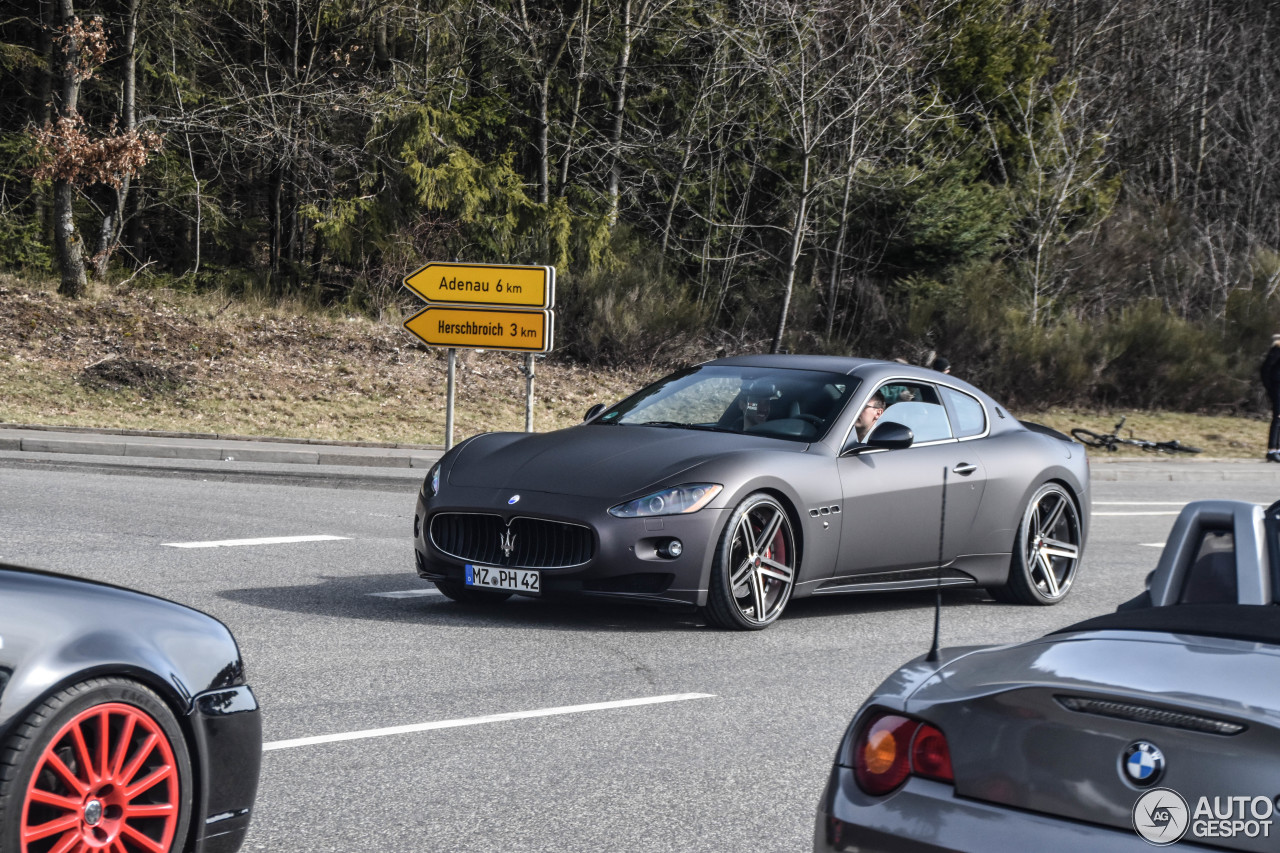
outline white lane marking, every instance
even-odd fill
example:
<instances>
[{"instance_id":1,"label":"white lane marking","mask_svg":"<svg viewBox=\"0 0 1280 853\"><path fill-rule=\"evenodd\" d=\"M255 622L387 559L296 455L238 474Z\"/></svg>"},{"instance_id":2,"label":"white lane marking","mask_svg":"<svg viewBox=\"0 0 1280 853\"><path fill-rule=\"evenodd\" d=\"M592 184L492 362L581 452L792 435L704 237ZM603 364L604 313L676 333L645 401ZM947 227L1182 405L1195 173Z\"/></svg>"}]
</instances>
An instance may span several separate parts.
<instances>
[{"instance_id":1,"label":"white lane marking","mask_svg":"<svg viewBox=\"0 0 1280 853\"><path fill-rule=\"evenodd\" d=\"M1186 501L1092 501L1093 505L1098 506L1181 506L1186 505Z\"/></svg>"},{"instance_id":2,"label":"white lane marking","mask_svg":"<svg viewBox=\"0 0 1280 853\"><path fill-rule=\"evenodd\" d=\"M1141 547L1164 548L1166 543L1156 542L1158 543L1139 543Z\"/></svg>"},{"instance_id":3,"label":"white lane marking","mask_svg":"<svg viewBox=\"0 0 1280 853\"><path fill-rule=\"evenodd\" d=\"M1129 516L1175 516L1180 515L1180 511L1151 511L1147 512L1095 512L1091 514L1095 517L1106 516L1114 517Z\"/></svg>"},{"instance_id":4,"label":"white lane marking","mask_svg":"<svg viewBox=\"0 0 1280 853\"><path fill-rule=\"evenodd\" d=\"M374 597L382 597L394 599L399 599L426 596L443 595L438 589L417 589L371 593L367 594Z\"/></svg>"},{"instance_id":5,"label":"white lane marking","mask_svg":"<svg viewBox=\"0 0 1280 853\"><path fill-rule=\"evenodd\" d=\"M484 716L440 721L269 742L263 745L263 751L267 751L297 747L410 733L507 721L587 712L709 698L714 698L714 694L686 693L542 709L494 714Z\"/></svg>"},{"instance_id":6,"label":"white lane marking","mask_svg":"<svg viewBox=\"0 0 1280 853\"><path fill-rule=\"evenodd\" d=\"M179 548L205 548L256 545L281 544L349 539L350 537L323 535L306 535L302 536L271 537L197 542L162 543L163 546Z\"/></svg>"}]
</instances>

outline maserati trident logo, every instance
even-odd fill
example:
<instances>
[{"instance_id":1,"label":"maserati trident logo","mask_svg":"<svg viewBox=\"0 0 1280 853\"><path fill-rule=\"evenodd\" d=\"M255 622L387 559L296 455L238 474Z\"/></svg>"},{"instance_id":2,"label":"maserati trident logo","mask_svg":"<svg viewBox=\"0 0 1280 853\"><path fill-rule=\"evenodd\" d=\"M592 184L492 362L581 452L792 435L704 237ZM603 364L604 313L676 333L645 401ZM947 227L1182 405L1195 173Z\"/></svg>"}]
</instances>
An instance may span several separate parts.
<instances>
[{"instance_id":1,"label":"maserati trident logo","mask_svg":"<svg viewBox=\"0 0 1280 853\"><path fill-rule=\"evenodd\" d=\"M505 557L509 558L514 549L515 537L509 527L504 534L500 534L500 546Z\"/></svg>"}]
</instances>

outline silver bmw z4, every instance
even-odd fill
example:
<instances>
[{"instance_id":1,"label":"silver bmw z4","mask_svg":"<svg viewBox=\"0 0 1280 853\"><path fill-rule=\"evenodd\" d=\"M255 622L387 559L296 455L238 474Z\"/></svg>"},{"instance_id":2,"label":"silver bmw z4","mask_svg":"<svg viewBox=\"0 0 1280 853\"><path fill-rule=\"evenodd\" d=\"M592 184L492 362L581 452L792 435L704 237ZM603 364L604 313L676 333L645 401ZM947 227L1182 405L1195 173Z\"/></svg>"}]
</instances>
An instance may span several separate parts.
<instances>
[{"instance_id":1,"label":"silver bmw z4","mask_svg":"<svg viewBox=\"0 0 1280 853\"><path fill-rule=\"evenodd\" d=\"M814 848L818 853L897 851L1140 851L1173 844L1177 850L1280 850L1280 502L1269 508L1235 501L1198 501L1183 508L1146 590L1114 612L1070 626L1034 641L1011 645L944 649L935 661L920 657L897 670L865 702L846 731L818 807Z\"/></svg>"}]
</instances>

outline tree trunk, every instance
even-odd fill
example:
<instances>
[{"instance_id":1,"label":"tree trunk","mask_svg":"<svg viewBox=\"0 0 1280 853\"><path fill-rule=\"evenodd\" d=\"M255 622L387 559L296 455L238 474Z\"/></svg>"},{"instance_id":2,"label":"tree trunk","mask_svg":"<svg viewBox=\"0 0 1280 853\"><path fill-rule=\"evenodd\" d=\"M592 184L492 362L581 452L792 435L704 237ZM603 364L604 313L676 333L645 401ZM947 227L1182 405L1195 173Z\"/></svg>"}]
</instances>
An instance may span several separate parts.
<instances>
[{"instance_id":1,"label":"tree trunk","mask_svg":"<svg viewBox=\"0 0 1280 853\"><path fill-rule=\"evenodd\" d=\"M79 298L85 295L87 282L82 241L77 231L74 216L75 189L66 179L56 179L53 184L54 202L54 234L55 252L61 272L59 294L69 298ZM76 116L81 82L76 69L76 57L80 44L67 36L53 54L57 57L56 73L60 75L62 87L60 100L57 106L57 119L71 119ZM68 32L75 17L73 0L58 0L58 22L64 33Z\"/></svg>"},{"instance_id":2,"label":"tree trunk","mask_svg":"<svg viewBox=\"0 0 1280 853\"><path fill-rule=\"evenodd\" d=\"M136 111L136 43L139 0L129 0L125 29L124 52L124 68L122 94L123 129L128 133L135 131L137 126ZM110 258L120 244L126 221L126 208L131 186L131 174L126 172L120 185L116 190L116 204L113 227L111 213L104 215L103 232L104 240L97 262L97 275L100 279L105 275Z\"/></svg>"},{"instance_id":3,"label":"tree trunk","mask_svg":"<svg viewBox=\"0 0 1280 853\"><path fill-rule=\"evenodd\" d=\"M51 36L52 22L56 15L51 0L40 0L36 50L45 63L36 70L33 116L41 127L53 119L52 105L53 85L57 60ZM42 233L47 234L49 226L48 215L50 207L48 194L43 188L34 188L33 193L33 214L40 227Z\"/></svg>"},{"instance_id":4,"label":"tree trunk","mask_svg":"<svg viewBox=\"0 0 1280 853\"><path fill-rule=\"evenodd\" d=\"M621 166L620 153L625 114L628 77L630 66L630 56L634 37L632 25L632 0L624 0L622 9L623 25L622 41L615 78L615 96L613 122L610 139L610 169L608 189L609 201L608 221L611 228L616 220L619 204Z\"/></svg>"},{"instance_id":5,"label":"tree trunk","mask_svg":"<svg viewBox=\"0 0 1280 853\"><path fill-rule=\"evenodd\" d=\"M783 298L778 321L770 353L779 353L785 331L790 302L792 297L798 261L803 248L804 236L807 226L807 220L811 156L807 152L804 156L802 171L802 182L787 260L787 265L784 277Z\"/></svg>"},{"instance_id":6,"label":"tree trunk","mask_svg":"<svg viewBox=\"0 0 1280 853\"><path fill-rule=\"evenodd\" d=\"M582 48L578 58L574 88L574 95L569 124L566 134L565 151L561 161L561 165L558 196L565 197L569 184L571 159L586 80L586 67L589 45L590 28L591 0L587 0L583 5L583 19Z\"/></svg>"},{"instance_id":7,"label":"tree trunk","mask_svg":"<svg viewBox=\"0 0 1280 853\"><path fill-rule=\"evenodd\" d=\"M69 182L57 179L53 185L54 207L54 234L55 252L61 274L58 292L62 296L75 299L83 297L87 289L87 279L82 242L75 225L73 212L75 191Z\"/></svg>"},{"instance_id":8,"label":"tree trunk","mask_svg":"<svg viewBox=\"0 0 1280 853\"><path fill-rule=\"evenodd\" d=\"M858 160L855 149L859 124L855 118L851 125L849 144L846 159L846 171L836 243L831 264L828 293L827 320L825 340L830 343L832 338L837 307L838 285L843 266L845 244L848 228L848 215L850 199Z\"/></svg>"},{"instance_id":9,"label":"tree trunk","mask_svg":"<svg viewBox=\"0 0 1280 853\"><path fill-rule=\"evenodd\" d=\"M538 202L542 205L547 205L550 199L549 176L550 172L549 165L550 156L549 147L549 124L550 72L537 82L537 113L536 124L538 161L537 166Z\"/></svg>"}]
</instances>

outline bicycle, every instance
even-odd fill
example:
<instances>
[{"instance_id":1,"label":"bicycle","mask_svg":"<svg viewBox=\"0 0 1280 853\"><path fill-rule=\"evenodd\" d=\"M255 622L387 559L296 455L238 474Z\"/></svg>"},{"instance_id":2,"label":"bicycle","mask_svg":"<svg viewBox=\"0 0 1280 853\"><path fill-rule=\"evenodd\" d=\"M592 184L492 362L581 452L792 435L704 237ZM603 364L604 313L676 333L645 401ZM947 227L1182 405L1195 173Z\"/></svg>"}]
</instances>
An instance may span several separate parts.
<instances>
[{"instance_id":1,"label":"bicycle","mask_svg":"<svg viewBox=\"0 0 1280 853\"><path fill-rule=\"evenodd\" d=\"M1202 452L1201 448L1181 444L1178 440L1156 442L1132 437L1132 429L1128 439L1119 434L1128 417L1122 416L1110 434L1102 434L1083 428L1073 428L1070 433L1074 439L1088 447L1103 448L1112 452L1116 451L1119 445L1126 445L1136 447L1145 451L1160 453L1186 453L1193 454Z\"/></svg>"}]
</instances>

